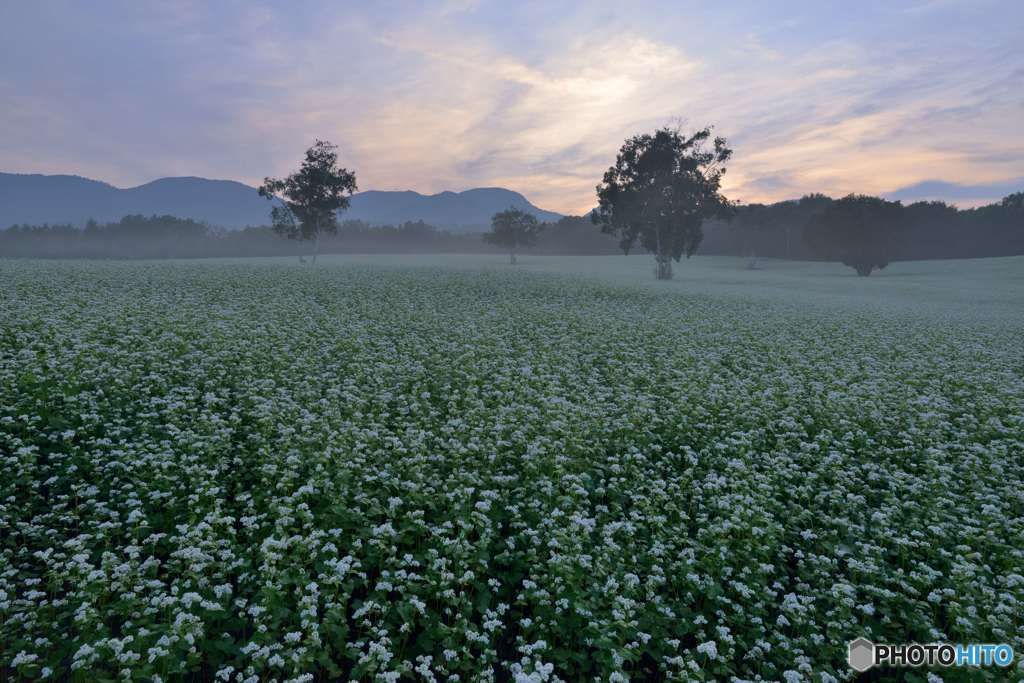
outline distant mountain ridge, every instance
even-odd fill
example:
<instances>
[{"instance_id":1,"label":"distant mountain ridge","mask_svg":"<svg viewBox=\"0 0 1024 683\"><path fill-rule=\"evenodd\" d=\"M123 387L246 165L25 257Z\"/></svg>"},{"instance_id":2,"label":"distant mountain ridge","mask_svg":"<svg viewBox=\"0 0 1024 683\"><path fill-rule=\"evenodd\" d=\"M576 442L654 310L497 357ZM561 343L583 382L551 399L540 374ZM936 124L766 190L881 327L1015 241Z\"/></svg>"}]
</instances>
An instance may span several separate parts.
<instances>
[{"instance_id":1,"label":"distant mountain ridge","mask_svg":"<svg viewBox=\"0 0 1024 683\"><path fill-rule=\"evenodd\" d=\"M186 177L162 178L136 187L121 189L107 183L78 176L0 173L0 230L15 224L69 223L82 226L90 217L100 222L114 221L131 214L168 215L200 221L227 228L269 224L270 203L258 196L255 188L236 181ZM350 209L341 215L342 219L359 219L375 225L421 220L456 233L487 230L494 212L513 207L529 212L543 221L557 221L562 215L537 208L519 193L502 188L476 188L460 192L445 192L427 196L413 191L366 191L353 196Z\"/></svg>"},{"instance_id":2,"label":"distant mountain ridge","mask_svg":"<svg viewBox=\"0 0 1024 683\"><path fill-rule=\"evenodd\" d=\"M563 216L558 213L542 210L532 204L520 193L501 188L475 188L459 192L447 191L431 195L425 195L412 191L381 191L371 190L357 194L353 197L350 209L344 214L344 218L359 219L375 224L395 224L411 220L422 220L433 225L457 231L488 230L493 214L511 207L533 214L541 221L556 221Z\"/></svg>"}]
</instances>

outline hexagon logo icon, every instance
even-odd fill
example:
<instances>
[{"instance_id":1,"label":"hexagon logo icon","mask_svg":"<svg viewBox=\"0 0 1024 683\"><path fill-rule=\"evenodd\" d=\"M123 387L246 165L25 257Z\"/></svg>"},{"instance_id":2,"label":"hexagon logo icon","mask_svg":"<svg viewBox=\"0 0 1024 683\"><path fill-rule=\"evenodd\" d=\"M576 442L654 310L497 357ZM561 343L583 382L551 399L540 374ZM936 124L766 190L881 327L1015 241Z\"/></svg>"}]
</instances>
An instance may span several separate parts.
<instances>
[{"instance_id":1,"label":"hexagon logo icon","mask_svg":"<svg viewBox=\"0 0 1024 683\"><path fill-rule=\"evenodd\" d=\"M848 643L848 664L854 671L863 672L871 668L874 664L874 644L865 638L860 637Z\"/></svg>"}]
</instances>

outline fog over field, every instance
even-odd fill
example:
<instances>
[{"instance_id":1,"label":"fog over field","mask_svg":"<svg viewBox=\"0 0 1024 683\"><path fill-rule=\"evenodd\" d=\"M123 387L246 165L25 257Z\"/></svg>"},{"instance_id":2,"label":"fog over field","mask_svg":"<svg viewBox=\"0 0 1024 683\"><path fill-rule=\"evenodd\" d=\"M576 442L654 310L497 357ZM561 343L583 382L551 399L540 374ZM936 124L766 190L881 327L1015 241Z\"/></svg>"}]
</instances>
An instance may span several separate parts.
<instances>
[{"instance_id":1,"label":"fog over field","mask_svg":"<svg viewBox=\"0 0 1024 683\"><path fill-rule=\"evenodd\" d=\"M1024 6L1014 2L702 3L298 2L40 2L0 6L0 451L0 681L286 683L357 681L426 683L1024 681L1024 50Z\"/></svg>"}]
</instances>

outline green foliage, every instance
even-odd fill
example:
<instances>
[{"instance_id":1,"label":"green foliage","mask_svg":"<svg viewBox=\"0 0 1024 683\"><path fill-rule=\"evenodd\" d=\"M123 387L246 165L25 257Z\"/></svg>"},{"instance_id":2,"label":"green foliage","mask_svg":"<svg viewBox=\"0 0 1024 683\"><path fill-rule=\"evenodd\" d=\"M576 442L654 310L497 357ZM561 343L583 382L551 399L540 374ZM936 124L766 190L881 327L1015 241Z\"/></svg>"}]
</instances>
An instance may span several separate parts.
<instances>
[{"instance_id":1,"label":"green foliage","mask_svg":"<svg viewBox=\"0 0 1024 683\"><path fill-rule=\"evenodd\" d=\"M357 189L355 173L337 165L337 146L325 141L318 140L307 151L299 170L283 179L267 178L258 189L259 195L280 204L272 207L271 216L273 228L278 234L294 239L315 240L323 233L335 234L337 230L337 213L349 207L350 197Z\"/></svg>"},{"instance_id":2,"label":"green foliage","mask_svg":"<svg viewBox=\"0 0 1024 683\"><path fill-rule=\"evenodd\" d=\"M592 215L594 221L602 226L602 231L619 236L622 249L627 253L637 242L657 259L659 280L671 276L670 259L680 260L684 253L688 258L695 252L703 237L702 223L709 218L727 218L733 207L721 192L721 179L726 170L724 164L732 154L724 138L715 137L710 148L711 128L705 128L685 137L677 130L663 128L652 134L637 135L627 140L596 190L600 205Z\"/></svg>"}]
</instances>

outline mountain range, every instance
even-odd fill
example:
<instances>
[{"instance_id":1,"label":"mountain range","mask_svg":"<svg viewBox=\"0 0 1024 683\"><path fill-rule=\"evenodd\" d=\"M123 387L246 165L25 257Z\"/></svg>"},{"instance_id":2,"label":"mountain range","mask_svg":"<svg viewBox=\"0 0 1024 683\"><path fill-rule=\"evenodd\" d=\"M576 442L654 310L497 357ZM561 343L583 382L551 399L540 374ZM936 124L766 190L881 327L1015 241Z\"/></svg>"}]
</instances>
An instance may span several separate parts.
<instances>
[{"instance_id":1,"label":"mountain range","mask_svg":"<svg viewBox=\"0 0 1024 683\"><path fill-rule=\"evenodd\" d=\"M239 182L191 177L162 178L136 187L122 189L106 183L78 176L0 173L0 229L16 224L65 224L82 225L91 218L99 222L115 221L129 214L166 215L187 218L230 229L269 224L270 203L258 196L256 189ZM459 192L447 191L427 196L413 191L368 191L355 194L341 219L358 219L374 225L391 224L420 220L454 232L487 231L493 213L512 207L521 209L544 221L557 221L562 215L535 207L522 194L502 188L477 188Z\"/></svg>"}]
</instances>

